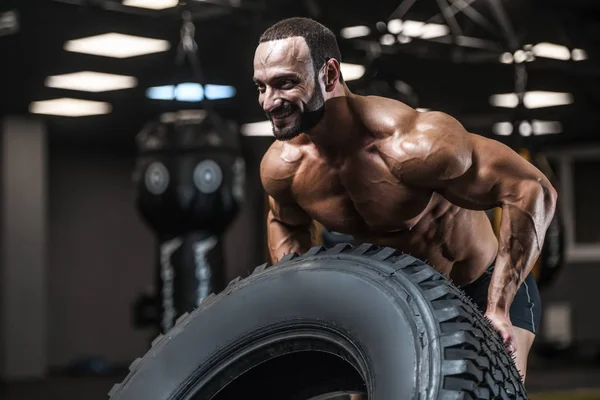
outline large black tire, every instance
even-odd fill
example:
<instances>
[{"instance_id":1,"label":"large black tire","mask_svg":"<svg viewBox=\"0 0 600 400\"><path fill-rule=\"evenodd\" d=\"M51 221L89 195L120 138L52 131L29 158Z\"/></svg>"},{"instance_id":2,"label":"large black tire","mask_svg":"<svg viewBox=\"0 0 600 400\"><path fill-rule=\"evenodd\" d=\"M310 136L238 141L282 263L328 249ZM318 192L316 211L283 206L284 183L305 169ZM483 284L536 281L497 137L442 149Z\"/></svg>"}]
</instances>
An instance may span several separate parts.
<instances>
[{"instance_id":1,"label":"large black tire","mask_svg":"<svg viewBox=\"0 0 600 400\"><path fill-rule=\"evenodd\" d=\"M323 393L349 391L367 393L370 400L447 399L527 399L526 393L515 365L502 344L500 337L466 296L447 279L423 262L390 248L380 248L367 244L356 247L341 243L330 250L316 246L302 256L288 255L275 266L261 265L247 279L235 279L221 294L207 298L200 308L179 321L171 331L157 339L148 353L133 363L126 379L111 390L110 397L114 400L219 399L304 400Z\"/></svg>"}]
</instances>

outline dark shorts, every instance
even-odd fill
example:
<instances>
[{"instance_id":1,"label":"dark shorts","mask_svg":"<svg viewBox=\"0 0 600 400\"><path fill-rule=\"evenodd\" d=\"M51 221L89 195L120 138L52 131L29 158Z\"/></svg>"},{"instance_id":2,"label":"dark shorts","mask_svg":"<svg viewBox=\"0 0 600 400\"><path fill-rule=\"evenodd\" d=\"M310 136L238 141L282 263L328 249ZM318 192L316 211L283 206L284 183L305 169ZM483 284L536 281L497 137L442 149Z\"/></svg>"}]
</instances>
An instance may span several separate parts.
<instances>
[{"instance_id":1,"label":"dark shorts","mask_svg":"<svg viewBox=\"0 0 600 400\"><path fill-rule=\"evenodd\" d=\"M537 333L541 319L541 300L537 284L532 274L529 274L518 290L509 311L510 316L513 326L527 330L535 334ZM476 304L482 312L486 312L488 290L494 268L493 264L484 274L475 281L461 288Z\"/></svg>"}]
</instances>

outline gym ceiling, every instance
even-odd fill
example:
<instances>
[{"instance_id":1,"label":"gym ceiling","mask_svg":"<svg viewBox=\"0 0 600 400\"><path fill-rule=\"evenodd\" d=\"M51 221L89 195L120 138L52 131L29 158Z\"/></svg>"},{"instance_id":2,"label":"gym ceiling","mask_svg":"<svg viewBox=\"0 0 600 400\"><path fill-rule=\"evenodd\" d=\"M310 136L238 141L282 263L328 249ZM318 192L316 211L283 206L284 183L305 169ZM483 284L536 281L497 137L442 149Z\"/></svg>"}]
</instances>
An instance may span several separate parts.
<instances>
[{"instance_id":1,"label":"gym ceiling","mask_svg":"<svg viewBox=\"0 0 600 400\"><path fill-rule=\"evenodd\" d=\"M187 8L193 16L198 55L207 83L234 86L236 94L233 98L211 101L220 114L241 124L265 120L258 105L252 79L252 58L259 34L278 19L294 16L312 17L332 29L338 36L345 62L367 66L363 78L348 83L354 91L395 97L416 107L445 111L457 118L471 131L496 138L515 146L540 147L561 145L582 145L600 141L600 2L593 0L376 0L188 0ZM134 136L147 121L169 111L202 108L204 103L149 99L147 88L195 81L189 62L178 66L176 61L179 49L182 9L176 7L157 11L123 5L121 0L2 0L0 6L0 46L3 55L0 98L2 115L29 113L32 102L66 97L110 103L111 112L98 116L66 117L44 115L53 143L104 144L115 148L132 147ZM131 58L114 58L65 51L67 41L112 32L169 41L169 50ZM47 86L47 77L81 71L91 71L135 77L135 87L101 92L87 92ZM525 66L528 90L566 93L569 104L541 108L492 106L491 95L515 93L515 70ZM367 36L345 39L341 36L342 28L365 25L369 32ZM533 121L559 122L549 127L562 132L539 135L531 129ZM421 21L445 27L446 34L435 33L431 39L424 38ZM553 48L532 47L541 42L562 46ZM509 16L508 26L497 17L503 13ZM544 56L555 51L560 59ZM402 23L388 24L392 19L399 19ZM509 104L517 98L504 98ZM496 4L500 13L491 12Z\"/></svg>"}]
</instances>

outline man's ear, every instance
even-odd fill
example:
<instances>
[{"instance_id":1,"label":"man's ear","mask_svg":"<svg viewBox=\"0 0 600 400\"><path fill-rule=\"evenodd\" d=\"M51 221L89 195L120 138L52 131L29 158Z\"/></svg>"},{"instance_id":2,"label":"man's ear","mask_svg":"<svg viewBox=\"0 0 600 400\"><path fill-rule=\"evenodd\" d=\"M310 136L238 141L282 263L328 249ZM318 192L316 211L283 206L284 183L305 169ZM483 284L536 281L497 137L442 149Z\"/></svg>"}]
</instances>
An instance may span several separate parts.
<instances>
[{"instance_id":1,"label":"man's ear","mask_svg":"<svg viewBox=\"0 0 600 400\"><path fill-rule=\"evenodd\" d=\"M341 70L340 63L336 59L332 58L326 62L325 67L325 91L329 92L333 91L339 83L341 75Z\"/></svg>"}]
</instances>

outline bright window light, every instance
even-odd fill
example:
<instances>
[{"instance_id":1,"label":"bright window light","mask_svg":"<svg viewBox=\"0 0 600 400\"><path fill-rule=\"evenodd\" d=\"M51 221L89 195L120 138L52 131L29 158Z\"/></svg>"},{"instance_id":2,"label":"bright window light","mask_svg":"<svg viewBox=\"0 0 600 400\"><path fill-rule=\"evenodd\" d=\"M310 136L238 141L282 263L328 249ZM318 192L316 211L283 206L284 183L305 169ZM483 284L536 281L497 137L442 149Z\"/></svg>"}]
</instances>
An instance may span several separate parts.
<instances>
[{"instance_id":1,"label":"bright window light","mask_svg":"<svg viewBox=\"0 0 600 400\"><path fill-rule=\"evenodd\" d=\"M573 49L571 53L571 56L574 61L582 61L587 59L588 57L587 53L585 50L581 49Z\"/></svg>"},{"instance_id":2,"label":"bright window light","mask_svg":"<svg viewBox=\"0 0 600 400\"><path fill-rule=\"evenodd\" d=\"M551 121L533 120L532 123L533 131L534 135L538 135L557 134L561 133L563 131L562 124L557 121Z\"/></svg>"},{"instance_id":3,"label":"bright window light","mask_svg":"<svg viewBox=\"0 0 600 400\"><path fill-rule=\"evenodd\" d=\"M418 21L406 20L408 21L404 21L402 31L403 34L410 37L419 37L424 33L423 29L425 24L424 22Z\"/></svg>"},{"instance_id":4,"label":"bright window light","mask_svg":"<svg viewBox=\"0 0 600 400\"><path fill-rule=\"evenodd\" d=\"M183 83L176 86L175 91L175 99L179 101L198 102L203 100L204 96L204 91L202 85L195 83Z\"/></svg>"},{"instance_id":5,"label":"bright window light","mask_svg":"<svg viewBox=\"0 0 600 400\"><path fill-rule=\"evenodd\" d=\"M46 78L45 85L48 87L91 92L100 92L132 88L138 85L136 77L86 71L81 72L51 76Z\"/></svg>"},{"instance_id":6,"label":"bright window light","mask_svg":"<svg viewBox=\"0 0 600 400\"><path fill-rule=\"evenodd\" d=\"M535 56L540 57L556 59L561 60L570 60L571 54L568 48L564 46L550 43L543 42L545 43L540 43L533 46L532 50Z\"/></svg>"},{"instance_id":7,"label":"bright window light","mask_svg":"<svg viewBox=\"0 0 600 400\"><path fill-rule=\"evenodd\" d=\"M342 38L349 39L366 36L370 34L370 30L369 27L365 26L351 26L353 27L348 27L341 29L340 35L341 33Z\"/></svg>"},{"instance_id":8,"label":"bright window light","mask_svg":"<svg viewBox=\"0 0 600 400\"><path fill-rule=\"evenodd\" d=\"M64 48L67 51L116 58L126 58L167 51L170 47L170 43L165 40L147 38L116 33L108 33L89 37L72 40L65 43Z\"/></svg>"},{"instance_id":9,"label":"bright window light","mask_svg":"<svg viewBox=\"0 0 600 400\"><path fill-rule=\"evenodd\" d=\"M399 19L393 19L388 22L387 27L388 31L392 34L397 34L401 32L403 27L403 22Z\"/></svg>"},{"instance_id":10,"label":"bright window light","mask_svg":"<svg viewBox=\"0 0 600 400\"><path fill-rule=\"evenodd\" d=\"M236 93L236 89L234 87L225 85L215 85L209 84L205 86L205 90L204 94L207 99L212 100L225 99L234 97Z\"/></svg>"},{"instance_id":11,"label":"bright window light","mask_svg":"<svg viewBox=\"0 0 600 400\"><path fill-rule=\"evenodd\" d=\"M148 98L158 100L173 100L175 97L175 85L167 85L165 86L152 87L147 90L146 94Z\"/></svg>"},{"instance_id":12,"label":"bright window light","mask_svg":"<svg viewBox=\"0 0 600 400\"><path fill-rule=\"evenodd\" d=\"M253 123L243 124L240 129L242 135L247 136L273 136L273 129L272 125L270 121L262 121Z\"/></svg>"},{"instance_id":13,"label":"bright window light","mask_svg":"<svg viewBox=\"0 0 600 400\"><path fill-rule=\"evenodd\" d=\"M340 68L341 66L341 72L343 77L345 81L349 81L356 80L360 78L364 75L365 71L365 67L363 65L346 63L341 63Z\"/></svg>"},{"instance_id":14,"label":"bright window light","mask_svg":"<svg viewBox=\"0 0 600 400\"><path fill-rule=\"evenodd\" d=\"M490 96L490 104L497 107L512 108L517 107L518 103L518 98L516 94L512 93L508 93L506 94L498 94Z\"/></svg>"},{"instance_id":15,"label":"bright window light","mask_svg":"<svg viewBox=\"0 0 600 400\"><path fill-rule=\"evenodd\" d=\"M508 122L499 122L493 124L492 131L497 135L503 136L507 136L511 135L513 131L513 127L512 123Z\"/></svg>"},{"instance_id":16,"label":"bright window light","mask_svg":"<svg viewBox=\"0 0 600 400\"><path fill-rule=\"evenodd\" d=\"M383 34L380 39L380 43L383 45L393 45L395 42L395 38L393 35L389 34Z\"/></svg>"},{"instance_id":17,"label":"bright window light","mask_svg":"<svg viewBox=\"0 0 600 400\"><path fill-rule=\"evenodd\" d=\"M70 98L60 98L58 99L32 102L29 107L29 112L36 114L56 115L61 116L76 117L98 115L107 114L111 112L112 108L110 104L103 102L92 101Z\"/></svg>"},{"instance_id":18,"label":"bright window light","mask_svg":"<svg viewBox=\"0 0 600 400\"><path fill-rule=\"evenodd\" d=\"M155 10L161 10L171 8L177 6L180 0L123 0L123 5L133 7L143 8Z\"/></svg>"},{"instance_id":19,"label":"bright window light","mask_svg":"<svg viewBox=\"0 0 600 400\"><path fill-rule=\"evenodd\" d=\"M531 91L525 93L524 100L524 104L526 108L530 109L548 107L567 105L573 103L574 100L572 95L569 93L549 92L541 91Z\"/></svg>"},{"instance_id":20,"label":"bright window light","mask_svg":"<svg viewBox=\"0 0 600 400\"><path fill-rule=\"evenodd\" d=\"M431 39L445 36L450 33L449 28L445 25L430 23L423 26L421 30L421 35L419 36L423 39Z\"/></svg>"}]
</instances>

